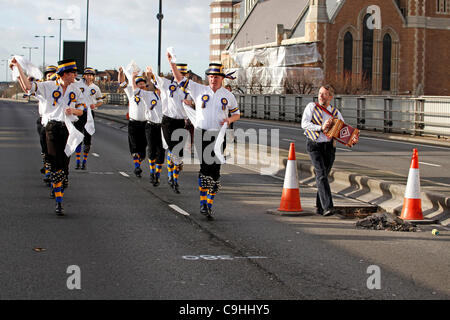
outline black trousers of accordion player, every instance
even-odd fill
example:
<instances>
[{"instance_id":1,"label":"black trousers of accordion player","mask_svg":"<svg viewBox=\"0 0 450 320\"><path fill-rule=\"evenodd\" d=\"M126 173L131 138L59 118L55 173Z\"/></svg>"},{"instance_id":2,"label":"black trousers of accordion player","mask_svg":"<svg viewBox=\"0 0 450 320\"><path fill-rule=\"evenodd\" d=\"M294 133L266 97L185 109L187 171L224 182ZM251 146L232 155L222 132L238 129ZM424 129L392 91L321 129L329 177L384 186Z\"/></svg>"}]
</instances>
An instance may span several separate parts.
<instances>
[{"instance_id":1,"label":"black trousers of accordion player","mask_svg":"<svg viewBox=\"0 0 450 320\"><path fill-rule=\"evenodd\" d=\"M130 119L128 125L128 135L129 149L131 154L133 158L134 166L134 172L136 176L140 178L142 171L141 166L141 162L145 159L146 155L147 142L145 128L148 121L135 121Z\"/></svg>"},{"instance_id":2,"label":"black trousers of accordion player","mask_svg":"<svg viewBox=\"0 0 450 320\"><path fill-rule=\"evenodd\" d=\"M220 188L220 176L221 164L214 151L215 141L219 132L218 130L210 131L200 129L196 129L196 134L201 134L201 150L199 146L195 145L200 161L200 169L198 181L200 196L200 213L204 215L209 219L212 219L212 215L213 213L212 208L214 201L214 199ZM221 146L222 155L226 145L226 139Z\"/></svg>"},{"instance_id":3,"label":"black trousers of accordion player","mask_svg":"<svg viewBox=\"0 0 450 320\"><path fill-rule=\"evenodd\" d=\"M69 173L69 167L70 157L67 157L64 151L69 134L64 122L49 121L45 128L48 156L50 163L51 171L52 193L56 200L56 212L58 215L63 214L62 203L64 192L64 182L67 178Z\"/></svg>"},{"instance_id":4,"label":"black trousers of accordion player","mask_svg":"<svg viewBox=\"0 0 450 320\"><path fill-rule=\"evenodd\" d=\"M310 157L312 164L313 164L316 177L316 184L317 190L316 201L317 213L327 215L333 214L333 203L330 185L329 184L328 176L334 163L336 149L333 142L334 141L317 143L308 138L306 144L306 150Z\"/></svg>"}]
</instances>

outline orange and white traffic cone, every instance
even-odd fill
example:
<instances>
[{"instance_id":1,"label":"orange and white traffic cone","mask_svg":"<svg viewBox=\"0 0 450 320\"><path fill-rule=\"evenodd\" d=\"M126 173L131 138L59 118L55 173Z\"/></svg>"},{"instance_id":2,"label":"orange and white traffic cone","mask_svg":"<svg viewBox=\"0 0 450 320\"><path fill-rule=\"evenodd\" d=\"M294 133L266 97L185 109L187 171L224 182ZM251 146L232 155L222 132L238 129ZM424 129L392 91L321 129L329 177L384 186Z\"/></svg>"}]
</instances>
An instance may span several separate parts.
<instances>
[{"instance_id":1,"label":"orange and white traffic cone","mask_svg":"<svg viewBox=\"0 0 450 320\"><path fill-rule=\"evenodd\" d=\"M302 211L300 199L300 192L299 187L297 166L296 161L295 148L295 144L291 142L290 146L289 155L286 167L285 177L282 194L279 211L294 212L300 212Z\"/></svg>"},{"instance_id":2,"label":"orange and white traffic cone","mask_svg":"<svg viewBox=\"0 0 450 320\"><path fill-rule=\"evenodd\" d=\"M407 183L404 200L403 206L400 218L404 220L413 220L420 221L424 220L422 210L421 204L420 187L419 164L418 157L418 153L417 149L413 149L413 153Z\"/></svg>"},{"instance_id":3,"label":"orange and white traffic cone","mask_svg":"<svg viewBox=\"0 0 450 320\"><path fill-rule=\"evenodd\" d=\"M289 155L286 167L285 177L281 199L280 206L278 209L273 209L267 210L267 213L272 214L284 216L303 216L312 215L309 213L302 213L302 209L300 199L300 195L298 175L296 159L295 152L295 147L294 143L290 143Z\"/></svg>"}]
</instances>

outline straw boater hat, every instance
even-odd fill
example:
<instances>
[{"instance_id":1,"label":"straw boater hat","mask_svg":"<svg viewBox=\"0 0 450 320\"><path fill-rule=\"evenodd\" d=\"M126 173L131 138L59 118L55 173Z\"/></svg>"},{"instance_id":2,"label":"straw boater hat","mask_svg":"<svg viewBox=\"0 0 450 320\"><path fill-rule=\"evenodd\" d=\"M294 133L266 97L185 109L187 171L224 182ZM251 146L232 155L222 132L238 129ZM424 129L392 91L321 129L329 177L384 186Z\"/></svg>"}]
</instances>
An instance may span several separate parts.
<instances>
[{"instance_id":1,"label":"straw boater hat","mask_svg":"<svg viewBox=\"0 0 450 320\"><path fill-rule=\"evenodd\" d=\"M88 67L87 66L84 70L83 75L88 74L96 75L96 73L95 69Z\"/></svg>"},{"instance_id":2,"label":"straw boater hat","mask_svg":"<svg viewBox=\"0 0 450 320\"><path fill-rule=\"evenodd\" d=\"M187 64L181 63L177 63L176 66L179 71L183 74L187 74L188 73L188 69Z\"/></svg>"},{"instance_id":3,"label":"straw boater hat","mask_svg":"<svg viewBox=\"0 0 450 320\"><path fill-rule=\"evenodd\" d=\"M144 77L140 76L139 76L135 78L135 83L138 84L138 82L143 81L146 83L147 82Z\"/></svg>"},{"instance_id":4,"label":"straw boater hat","mask_svg":"<svg viewBox=\"0 0 450 320\"><path fill-rule=\"evenodd\" d=\"M73 71L77 71L76 61L73 59L66 59L58 62L58 67L57 74L60 75L65 72L75 70Z\"/></svg>"},{"instance_id":5,"label":"straw boater hat","mask_svg":"<svg viewBox=\"0 0 450 320\"><path fill-rule=\"evenodd\" d=\"M44 72L44 76L45 76L49 73L56 73L58 68L57 67L53 65L50 65L46 67Z\"/></svg>"},{"instance_id":6,"label":"straw boater hat","mask_svg":"<svg viewBox=\"0 0 450 320\"><path fill-rule=\"evenodd\" d=\"M226 77L226 76L223 71L223 65L219 63L211 63L210 62L209 67L206 71L206 75L216 75L224 77Z\"/></svg>"}]
</instances>

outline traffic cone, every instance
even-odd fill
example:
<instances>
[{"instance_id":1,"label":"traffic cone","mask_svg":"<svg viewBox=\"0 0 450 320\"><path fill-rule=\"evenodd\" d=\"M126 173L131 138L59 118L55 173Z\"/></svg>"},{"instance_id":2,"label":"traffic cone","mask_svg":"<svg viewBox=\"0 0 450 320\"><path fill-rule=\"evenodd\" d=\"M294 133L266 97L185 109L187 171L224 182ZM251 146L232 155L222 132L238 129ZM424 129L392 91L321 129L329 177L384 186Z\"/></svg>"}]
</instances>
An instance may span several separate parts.
<instances>
[{"instance_id":1,"label":"traffic cone","mask_svg":"<svg viewBox=\"0 0 450 320\"><path fill-rule=\"evenodd\" d=\"M418 153L417 149L413 149L413 153L407 183L404 200L403 206L400 218L404 220L411 220L420 221L424 220L421 205L420 188L419 165L418 157Z\"/></svg>"},{"instance_id":2,"label":"traffic cone","mask_svg":"<svg viewBox=\"0 0 450 320\"><path fill-rule=\"evenodd\" d=\"M300 212L302 211L300 199L300 194L299 187L297 166L296 161L295 148L295 144L291 142L290 146L289 155L286 167L285 177L282 194L279 211L294 212Z\"/></svg>"}]
</instances>

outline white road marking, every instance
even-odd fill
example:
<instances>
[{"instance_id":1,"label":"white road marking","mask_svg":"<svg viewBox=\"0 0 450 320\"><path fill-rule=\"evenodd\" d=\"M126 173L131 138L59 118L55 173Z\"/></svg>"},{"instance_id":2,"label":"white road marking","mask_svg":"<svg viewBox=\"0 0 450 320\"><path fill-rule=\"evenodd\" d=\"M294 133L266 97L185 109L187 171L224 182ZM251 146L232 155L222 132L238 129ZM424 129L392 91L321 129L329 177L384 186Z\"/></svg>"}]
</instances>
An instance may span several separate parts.
<instances>
[{"instance_id":1,"label":"white road marking","mask_svg":"<svg viewBox=\"0 0 450 320\"><path fill-rule=\"evenodd\" d=\"M124 172L120 172L122 171L118 172L123 176L128 178L130 176Z\"/></svg>"},{"instance_id":2,"label":"white road marking","mask_svg":"<svg viewBox=\"0 0 450 320\"><path fill-rule=\"evenodd\" d=\"M419 160L419 164L420 164L436 167L441 167L441 165L434 164L425 162L420 162Z\"/></svg>"},{"instance_id":3,"label":"white road marking","mask_svg":"<svg viewBox=\"0 0 450 320\"><path fill-rule=\"evenodd\" d=\"M176 205L172 204L170 205L169 206L169 207L181 214L186 216L190 216L190 214L179 207Z\"/></svg>"},{"instance_id":4,"label":"white road marking","mask_svg":"<svg viewBox=\"0 0 450 320\"><path fill-rule=\"evenodd\" d=\"M115 173L113 172L89 172L90 174L105 175L112 175Z\"/></svg>"},{"instance_id":5,"label":"white road marking","mask_svg":"<svg viewBox=\"0 0 450 320\"><path fill-rule=\"evenodd\" d=\"M95 157L100 157L99 154L95 153L93 153L91 154Z\"/></svg>"},{"instance_id":6,"label":"white road marking","mask_svg":"<svg viewBox=\"0 0 450 320\"><path fill-rule=\"evenodd\" d=\"M335 149L348 152L352 152L352 150L343 148L337 148Z\"/></svg>"},{"instance_id":7,"label":"white road marking","mask_svg":"<svg viewBox=\"0 0 450 320\"><path fill-rule=\"evenodd\" d=\"M296 142L296 140L288 139L282 139L282 141L292 142Z\"/></svg>"}]
</instances>

